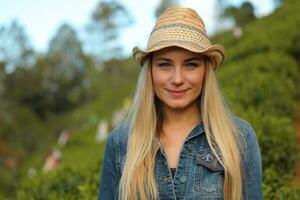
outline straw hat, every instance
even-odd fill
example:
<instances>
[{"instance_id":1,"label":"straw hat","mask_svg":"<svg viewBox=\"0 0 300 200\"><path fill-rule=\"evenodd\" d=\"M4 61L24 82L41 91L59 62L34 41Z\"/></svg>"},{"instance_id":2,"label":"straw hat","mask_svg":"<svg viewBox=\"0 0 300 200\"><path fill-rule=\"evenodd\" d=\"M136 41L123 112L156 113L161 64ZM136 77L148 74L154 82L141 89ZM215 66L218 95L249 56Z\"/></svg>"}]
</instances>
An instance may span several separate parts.
<instances>
[{"instance_id":1,"label":"straw hat","mask_svg":"<svg viewBox=\"0 0 300 200\"><path fill-rule=\"evenodd\" d=\"M147 46L147 50L142 50L138 47L134 47L132 52L134 58L138 64L142 66L145 60L150 53L167 47L173 46L177 46L188 50L193 52L200 53L209 57L215 69L222 64L225 58L225 51L223 46L219 44L211 44L206 32L205 26L203 21L196 11L190 8L172 7L165 10L158 19L150 35Z\"/></svg>"}]
</instances>

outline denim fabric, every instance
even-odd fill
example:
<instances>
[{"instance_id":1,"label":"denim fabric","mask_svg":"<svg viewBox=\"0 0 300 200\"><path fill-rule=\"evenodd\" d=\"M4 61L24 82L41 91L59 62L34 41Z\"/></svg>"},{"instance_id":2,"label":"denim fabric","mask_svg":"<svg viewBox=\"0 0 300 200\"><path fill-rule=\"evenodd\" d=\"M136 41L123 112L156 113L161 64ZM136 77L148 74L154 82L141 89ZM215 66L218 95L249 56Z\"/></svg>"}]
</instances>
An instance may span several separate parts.
<instances>
[{"instance_id":1,"label":"denim fabric","mask_svg":"<svg viewBox=\"0 0 300 200\"><path fill-rule=\"evenodd\" d=\"M155 176L160 200L222 200L223 198L224 169L212 152L208 144L204 130L203 124L198 124L188 135L181 150L177 168L174 179L172 177L171 171L168 166L167 157L162 147L157 153L155 164ZM100 184L100 189L98 197L99 200L113 200L117 199L118 185L122 171L122 166L126 153L128 130L127 124L123 123L114 129L109 136L107 141ZM244 141L244 147L242 155L242 163L244 175L243 192L243 200L259 200L263 199L262 188L262 169L260 152L255 133L253 129L249 123L236 117L235 122L242 134Z\"/></svg>"}]
</instances>

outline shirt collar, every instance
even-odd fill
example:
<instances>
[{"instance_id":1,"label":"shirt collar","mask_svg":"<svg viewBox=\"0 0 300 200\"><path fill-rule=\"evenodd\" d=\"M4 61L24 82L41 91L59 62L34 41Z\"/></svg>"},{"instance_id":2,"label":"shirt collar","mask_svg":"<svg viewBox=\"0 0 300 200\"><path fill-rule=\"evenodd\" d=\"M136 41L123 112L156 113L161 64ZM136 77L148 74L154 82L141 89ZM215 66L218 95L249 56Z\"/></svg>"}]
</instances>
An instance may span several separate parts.
<instances>
[{"instance_id":1,"label":"shirt collar","mask_svg":"<svg viewBox=\"0 0 300 200\"><path fill-rule=\"evenodd\" d=\"M185 140L186 141L187 141L205 132L204 127L202 122L198 124L194 127Z\"/></svg>"}]
</instances>

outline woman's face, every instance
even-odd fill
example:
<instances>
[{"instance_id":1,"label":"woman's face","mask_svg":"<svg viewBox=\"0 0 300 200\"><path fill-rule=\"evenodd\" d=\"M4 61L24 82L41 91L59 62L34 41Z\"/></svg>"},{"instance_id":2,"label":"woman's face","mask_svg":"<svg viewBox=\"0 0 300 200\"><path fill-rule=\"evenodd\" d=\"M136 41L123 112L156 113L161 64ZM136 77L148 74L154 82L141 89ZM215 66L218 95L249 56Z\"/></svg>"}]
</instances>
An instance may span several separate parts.
<instances>
[{"instance_id":1,"label":"woman's face","mask_svg":"<svg viewBox=\"0 0 300 200\"><path fill-rule=\"evenodd\" d=\"M184 109L190 106L197 106L197 99L201 93L205 71L205 65L203 56L199 54L191 52L182 48L176 47L170 47L154 52L152 55L152 66L151 66L154 89L156 95L163 105L172 109Z\"/></svg>"}]
</instances>

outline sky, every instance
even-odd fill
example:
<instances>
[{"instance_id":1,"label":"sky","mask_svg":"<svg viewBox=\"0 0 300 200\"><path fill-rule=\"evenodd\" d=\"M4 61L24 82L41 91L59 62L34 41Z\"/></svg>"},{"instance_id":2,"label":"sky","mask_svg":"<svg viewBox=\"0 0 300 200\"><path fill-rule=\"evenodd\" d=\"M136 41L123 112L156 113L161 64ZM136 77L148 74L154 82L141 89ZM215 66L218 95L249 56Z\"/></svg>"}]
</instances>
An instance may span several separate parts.
<instances>
[{"instance_id":1,"label":"sky","mask_svg":"<svg viewBox=\"0 0 300 200\"><path fill-rule=\"evenodd\" d=\"M79 38L83 35L84 27L88 24L92 12L100 0L13 0L0 0L0 27L4 25L8 25L11 21L15 19L24 27L26 32L34 49L42 53L47 51L49 42L54 36L61 24L68 23L77 31ZM146 45L147 39L155 22L154 15L154 11L161 0L152 0L148 1L136 0L118 0L128 9L135 22L129 27L121 32L121 42L124 47L125 55L131 52L132 47L137 46L144 48ZM180 5L194 8L204 20L209 34L213 34L219 24L216 17L217 15L216 11L218 7L217 0L181 0ZM257 16L264 16L271 12L274 8L271 0L250 0L256 8L255 12ZM230 0L233 5L240 5L243 0Z\"/></svg>"}]
</instances>

